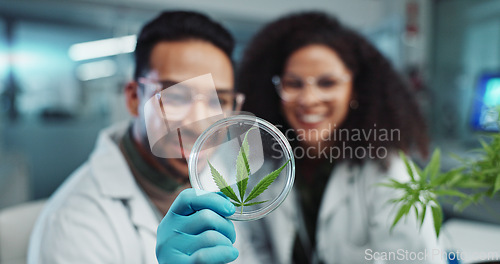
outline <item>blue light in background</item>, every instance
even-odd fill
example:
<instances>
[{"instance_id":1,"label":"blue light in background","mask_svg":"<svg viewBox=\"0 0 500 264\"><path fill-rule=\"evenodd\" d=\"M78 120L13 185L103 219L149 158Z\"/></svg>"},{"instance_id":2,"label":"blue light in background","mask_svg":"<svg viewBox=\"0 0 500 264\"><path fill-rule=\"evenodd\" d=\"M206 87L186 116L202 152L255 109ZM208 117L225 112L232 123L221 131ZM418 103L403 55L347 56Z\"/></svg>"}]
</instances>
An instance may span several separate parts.
<instances>
[{"instance_id":1,"label":"blue light in background","mask_svg":"<svg viewBox=\"0 0 500 264\"><path fill-rule=\"evenodd\" d=\"M486 86L486 90L483 99L484 105L490 107L498 105L500 105L500 78L493 78L489 80Z\"/></svg>"},{"instance_id":2,"label":"blue light in background","mask_svg":"<svg viewBox=\"0 0 500 264\"><path fill-rule=\"evenodd\" d=\"M473 115L472 124L474 128L480 130L485 131L498 132L500 128L497 121L499 114L495 108L498 105L500 105L500 76L496 75L496 76L485 75L482 80L480 85L478 91L482 91L480 96L477 97L482 99L478 101Z\"/></svg>"},{"instance_id":3,"label":"blue light in background","mask_svg":"<svg viewBox=\"0 0 500 264\"><path fill-rule=\"evenodd\" d=\"M0 82L3 81L8 71L8 51L5 45L5 44L0 41ZM0 86L1 88L1 84Z\"/></svg>"},{"instance_id":4,"label":"blue light in background","mask_svg":"<svg viewBox=\"0 0 500 264\"><path fill-rule=\"evenodd\" d=\"M0 80L3 79L3 78L7 71L8 63L8 56L6 52L2 50L0 50Z\"/></svg>"}]
</instances>

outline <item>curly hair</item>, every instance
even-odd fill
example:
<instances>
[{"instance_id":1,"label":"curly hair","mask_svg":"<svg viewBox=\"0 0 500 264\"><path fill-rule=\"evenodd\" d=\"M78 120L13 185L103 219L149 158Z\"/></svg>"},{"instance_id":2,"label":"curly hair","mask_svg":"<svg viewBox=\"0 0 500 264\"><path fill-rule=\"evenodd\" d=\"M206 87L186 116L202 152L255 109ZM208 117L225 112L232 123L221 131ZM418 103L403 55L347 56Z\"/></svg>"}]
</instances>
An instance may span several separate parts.
<instances>
[{"instance_id":1,"label":"curly hair","mask_svg":"<svg viewBox=\"0 0 500 264\"><path fill-rule=\"evenodd\" d=\"M374 147L384 147L389 151L403 150L408 153L415 146L424 158L428 155L428 138L426 125L415 100L407 84L397 73L386 58L371 44L359 34L344 26L335 19L321 12L308 12L289 15L269 24L258 32L246 49L238 71L236 86L237 90L247 95L243 109L280 126L283 132L290 128L284 117L280 106L281 102L271 80L274 75L281 75L288 57L295 51L303 47L314 44L324 45L335 51L353 75L353 96L359 102L359 107L355 110L350 110L347 117L341 126L336 128L350 129L373 129L375 124L376 129L399 130L400 136L399 140L391 141L379 141L371 139L345 142L350 148L365 147L369 144ZM355 158L349 161L364 162Z\"/></svg>"}]
</instances>

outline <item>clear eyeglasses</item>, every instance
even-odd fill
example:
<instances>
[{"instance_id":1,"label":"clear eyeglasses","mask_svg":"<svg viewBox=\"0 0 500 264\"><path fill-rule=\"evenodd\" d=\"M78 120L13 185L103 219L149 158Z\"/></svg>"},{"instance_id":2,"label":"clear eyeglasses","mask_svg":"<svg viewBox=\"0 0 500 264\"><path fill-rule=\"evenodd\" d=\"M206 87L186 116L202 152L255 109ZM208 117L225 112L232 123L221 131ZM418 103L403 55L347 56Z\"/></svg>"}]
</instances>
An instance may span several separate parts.
<instances>
[{"instance_id":1,"label":"clear eyeglasses","mask_svg":"<svg viewBox=\"0 0 500 264\"><path fill-rule=\"evenodd\" d=\"M161 101L160 105L165 114L171 120L182 120L189 114L193 106L197 102L202 102L206 114L221 112L239 111L244 101L245 97L242 93L238 93L231 90L217 89L211 85L198 85L191 83L183 82L179 83L174 81L168 80L155 81L144 78L140 78L139 83L155 92L155 96Z\"/></svg>"},{"instance_id":2,"label":"clear eyeglasses","mask_svg":"<svg viewBox=\"0 0 500 264\"><path fill-rule=\"evenodd\" d=\"M306 89L309 85L317 99L324 101L328 101L334 98L347 87L346 84L351 81L351 77L347 75L337 76L328 75L317 77L308 77L304 79L296 76L289 76L281 77L276 75L272 77L272 82L282 100L287 101L294 101L300 98L300 96Z\"/></svg>"}]
</instances>

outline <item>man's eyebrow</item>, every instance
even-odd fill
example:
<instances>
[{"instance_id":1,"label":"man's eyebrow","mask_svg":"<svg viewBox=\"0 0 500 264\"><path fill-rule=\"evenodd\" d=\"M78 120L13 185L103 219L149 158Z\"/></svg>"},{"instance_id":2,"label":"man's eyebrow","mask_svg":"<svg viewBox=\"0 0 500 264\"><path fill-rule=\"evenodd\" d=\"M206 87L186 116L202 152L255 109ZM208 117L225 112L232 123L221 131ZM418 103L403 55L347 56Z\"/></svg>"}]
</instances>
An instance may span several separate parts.
<instances>
[{"instance_id":1,"label":"man's eyebrow","mask_svg":"<svg viewBox=\"0 0 500 264\"><path fill-rule=\"evenodd\" d=\"M163 90L169 87L179 84L180 82L175 81L171 80L160 80L159 82L161 85L162 90Z\"/></svg>"}]
</instances>

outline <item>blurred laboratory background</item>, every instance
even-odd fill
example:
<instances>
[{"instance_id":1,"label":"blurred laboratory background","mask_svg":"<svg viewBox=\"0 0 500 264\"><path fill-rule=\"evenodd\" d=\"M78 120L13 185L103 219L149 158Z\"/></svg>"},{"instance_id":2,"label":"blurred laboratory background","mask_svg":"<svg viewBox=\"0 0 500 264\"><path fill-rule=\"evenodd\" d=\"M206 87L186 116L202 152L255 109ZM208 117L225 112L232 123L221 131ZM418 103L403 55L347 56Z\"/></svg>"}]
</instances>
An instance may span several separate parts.
<instances>
[{"instance_id":1,"label":"blurred laboratory background","mask_svg":"<svg viewBox=\"0 0 500 264\"><path fill-rule=\"evenodd\" d=\"M24 202L48 198L71 172L86 160L94 145L98 131L114 122L128 118L122 91L125 83L131 79L133 67L132 53L135 43L135 35L144 23L157 15L159 11L184 9L204 12L230 29L237 41L234 59L237 63L247 42L263 24L291 12L314 10L326 11L369 38L407 79L427 119L432 140L432 148L439 147L446 153L450 152L467 154L467 150L476 147L478 137L491 132L476 124L478 118L474 112L480 79L486 76L500 76L500 0L280 0L266 1L182 0L0 0L0 209ZM448 216L468 218L486 222L500 223L500 202L490 201L493 213L481 208L473 208L461 214ZM500 81L490 89L489 99L500 105ZM443 158L444 169L455 166L452 159Z\"/></svg>"}]
</instances>

